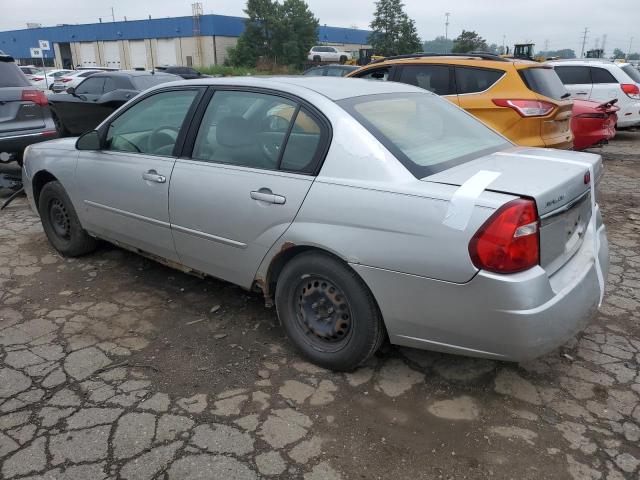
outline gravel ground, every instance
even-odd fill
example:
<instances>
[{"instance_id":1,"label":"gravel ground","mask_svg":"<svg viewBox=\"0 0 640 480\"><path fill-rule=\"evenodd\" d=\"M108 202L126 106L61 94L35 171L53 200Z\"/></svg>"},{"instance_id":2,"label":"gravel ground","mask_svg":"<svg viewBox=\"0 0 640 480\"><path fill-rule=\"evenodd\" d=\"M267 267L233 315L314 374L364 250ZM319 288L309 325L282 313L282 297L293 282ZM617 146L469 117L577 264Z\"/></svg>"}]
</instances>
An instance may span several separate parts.
<instances>
[{"instance_id":1,"label":"gravel ground","mask_svg":"<svg viewBox=\"0 0 640 480\"><path fill-rule=\"evenodd\" d=\"M394 348L352 374L335 374L304 362L285 340L273 310L264 309L262 298L220 281L190 277L108 245L84 259L63 259L47 244L38 219L21 198L0 214L0 478L77 479L204 479L303 478L307 480L408 478L415 479L637 479L640 462L640 240L640 132L624 132L602 151L607 169L599 194L609 232L612 265L602 312L581 337L541 359L520 365Z\"/></svg>"}]
</instances>

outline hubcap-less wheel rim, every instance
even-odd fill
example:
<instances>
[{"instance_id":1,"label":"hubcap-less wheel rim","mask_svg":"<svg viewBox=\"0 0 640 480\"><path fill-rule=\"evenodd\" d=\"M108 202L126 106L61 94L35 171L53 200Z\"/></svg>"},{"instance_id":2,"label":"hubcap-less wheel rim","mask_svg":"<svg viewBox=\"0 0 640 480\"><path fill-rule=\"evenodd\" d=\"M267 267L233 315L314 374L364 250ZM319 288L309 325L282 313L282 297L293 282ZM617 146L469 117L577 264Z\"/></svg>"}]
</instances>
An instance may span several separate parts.
<instances>
[{"instance_id":1,"label":"hubcap-less wheel rim","mask_svg":"<svg viewBox=\"0 0 640 480\"><path fill-rule=\"evenodd\" d=\"M346 297L334 283L327 279L316 275L302 278L295 290L297 321L296 325L303 334L307 342L316 349L326 352L335 352L341 349L348 343L352 330L352 312Z\"/></svg>"},{"instance_id":2,"label":"hubcap-less wheel rim","mask_svg":"<svg viewBox=\"0 0 640 480\"><path fill-rule=\"evenodd\" d=\"M66 240L70 239L71 224L68 212L61 200L55 199L51 201L49 211L49 216L51 224L56 235L61 239Z\"/></svg>"}]
</instances>

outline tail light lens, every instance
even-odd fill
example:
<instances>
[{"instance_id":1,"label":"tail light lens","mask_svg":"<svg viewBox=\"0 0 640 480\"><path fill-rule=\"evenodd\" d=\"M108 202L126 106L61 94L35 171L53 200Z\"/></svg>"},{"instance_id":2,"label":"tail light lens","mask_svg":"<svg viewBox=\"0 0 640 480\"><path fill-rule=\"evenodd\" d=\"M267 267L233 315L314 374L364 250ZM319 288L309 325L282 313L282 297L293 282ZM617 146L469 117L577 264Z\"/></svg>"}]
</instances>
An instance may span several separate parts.
<instances>
[{"instance_id":1,"label":"tail light lens","mask_svg":"<svg viewBox=\"0 0 640 480\"><path fill-rule=\"evenodd\" d=\"M540 256L539 223L535 202L527 199L517 199L506 204L491 216L473 237L469 245L469 253L474 264L477 268L498 273L513 273L526 270L539 264Z\"/></svg>"},{"instance_id":2,"label":"tail light lens","mask_svg":"<svg viewBox=\"0 0 640 480\"><path fill-rule=\"evenodd\" d=\"M624 93L631 98L636 99L640 99L640 89L637 85L633 84L621 84L621 88Z\"/></svg>"},{"instance_id":3,"label":"tail light lens","mask_svg":"<svg viewBox=\"0 0 640 480\"><path fill-rule=\"evenodd\" d=\"M48 105L48 100L44 92L40 90L22 90L21 101L29 101L37 104L41 106L45 106Z\"/></svg>"},{"instance_id":4,"label":"tail light lens","mask_svg":"<svg viewBox=\"0 0 640 480\"><path fill-rule=\"evenodd\" d=\"M493 99L493 103L498 106L512 108L522 117L527 117L546 116L554 110L556 106L549 102L534 100L521 100L499 99Z\"/></svg>"},{"instance_id":5,"label":"tail light lens","mask_svg":"<svg viewBox=\"0 0 640 480\"><path fill-rule=\"evenodd\" d=\"M44 80L44 77L34 76L32 78L33 81L40 81Z\"/></svg>"},{"instance_id":6,"label":"tail light lens","mask_svg":"<svg viewBox=\"0 0 640 480\"><path fill-rule=\"evenodd\" d=\"M63 77L61 80L62 83L67 83L73 80L71 79L73 78L69 78Z\"/></svg>"}]
</instances>

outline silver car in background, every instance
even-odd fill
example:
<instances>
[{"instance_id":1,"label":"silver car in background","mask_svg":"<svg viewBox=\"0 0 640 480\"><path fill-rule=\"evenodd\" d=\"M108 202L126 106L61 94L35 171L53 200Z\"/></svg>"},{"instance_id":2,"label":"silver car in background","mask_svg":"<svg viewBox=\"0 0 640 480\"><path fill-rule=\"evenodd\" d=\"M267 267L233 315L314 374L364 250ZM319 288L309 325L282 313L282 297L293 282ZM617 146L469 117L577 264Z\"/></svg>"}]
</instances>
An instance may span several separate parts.
<instances>
[{"instance_id":1,"label":"silver car in background","mask_svg":"<svg viewBox=\"0 0 640 480\"><path fill-rule=\"evenodd\" d=\"M603 168L599 155L518 147L445 100L414 86L354 79L285 77L194 80L165 84L144 92L80 139L61 139L27 149L23 180L33 209L40 214L49 242L63 255L78 256L93 251L97 237L188 272L204 273L262 293L268 305L274 301L281 324L292 342L313 362L332 369L349 371L367 360L387 337L393 344L512 361L534 358L558 347L586 325L598 309L608 268L608 240L593 193Z\"/></svg>"}]
</instances>

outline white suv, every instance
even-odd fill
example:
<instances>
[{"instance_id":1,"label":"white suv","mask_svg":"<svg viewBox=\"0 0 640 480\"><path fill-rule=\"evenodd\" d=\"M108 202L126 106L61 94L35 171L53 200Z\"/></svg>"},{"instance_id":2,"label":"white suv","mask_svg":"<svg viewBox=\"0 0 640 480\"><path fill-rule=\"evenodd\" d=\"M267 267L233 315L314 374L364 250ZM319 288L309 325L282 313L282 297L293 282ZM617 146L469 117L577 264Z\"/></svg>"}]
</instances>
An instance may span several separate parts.
<instances>
[{"instance_id":1,"label":"white suv","mask_svg":"<svg viewBox=\"0 0 640 480\"><path fill-rule=\"evenodd\" d=\"M337 62L344 63L352 58L351 54L348 52L340 50L336 47L330 46L313 46L308 54L308 60L316 62Z\"/></svg>"},{"instance_id":2,"label":"white suv","mask_svg":"<svg viewBox=\"0 0 640 480\"><path fill-rule=\"evenodd\" d=\"M617 126L621 128L640 125L640 80L640 76L637 71L628 72L634 68L625 68L628 64L618 64L599 59L595 60L573 60L548 62L555 70L573 99L588 100L605 102L617 98L619 108Z\"/></svg>"}]
</instances>

